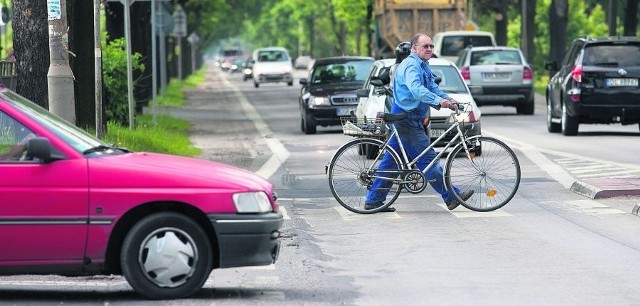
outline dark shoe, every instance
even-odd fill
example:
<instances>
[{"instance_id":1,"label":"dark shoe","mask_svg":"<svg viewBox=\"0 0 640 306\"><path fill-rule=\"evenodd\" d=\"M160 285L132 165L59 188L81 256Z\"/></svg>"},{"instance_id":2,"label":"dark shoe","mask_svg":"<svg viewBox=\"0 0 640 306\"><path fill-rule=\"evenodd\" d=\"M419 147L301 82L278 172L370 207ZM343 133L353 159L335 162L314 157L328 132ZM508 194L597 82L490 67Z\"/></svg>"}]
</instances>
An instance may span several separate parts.
<instances>
[{"instance_id":1,"label":"dark shoe","mask_svg":"<svg viewBox=\"0 0 640 306\"><path fill-rule=\"evenodd\" d=\"M468 190L459 194L460 198L465 201L469 199L474 193L474 191L472 190ZM455 199L454 199L445 204L448 206L446 207L450 210L453 210L459 206L460 204L460 202Z\"/></svg>"},{"instance_id":2,"label":"dark shoe","mask_svg":"<svg viewBox=\"0 0 640 306\"><path fill-rule=\"evenodd\" d=\"M381 203L378 203L380 204L365 204L364 209L367 210L373 210L385 204ZM396 211L395 207L392 207L390 206L386 208L379 211L380 212L394 212Z\"/></svg>"}]
</instances>

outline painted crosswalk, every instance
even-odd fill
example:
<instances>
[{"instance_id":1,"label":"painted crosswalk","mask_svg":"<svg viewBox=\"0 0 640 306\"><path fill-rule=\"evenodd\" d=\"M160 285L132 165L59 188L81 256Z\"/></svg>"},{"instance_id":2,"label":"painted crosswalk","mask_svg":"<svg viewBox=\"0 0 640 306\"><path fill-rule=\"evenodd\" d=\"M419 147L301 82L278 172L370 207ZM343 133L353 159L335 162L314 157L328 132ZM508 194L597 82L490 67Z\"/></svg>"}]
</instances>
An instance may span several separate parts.
<instances>
[{"instance_id":1,"label":"painted crosswalk","mask_svg":"<svg viewBox=\"0 0 640 306\"><path fill-rule=\"evenodd\" d=\"M561 166L574 177L578 179L598 178L607 177L627 178L632 177L640 177L640 169L631 168L627 165L620 165L613 163L594 161L583 159L577 159L573 157L554 157L552 160Z\"/></svg>"}]
</instances>

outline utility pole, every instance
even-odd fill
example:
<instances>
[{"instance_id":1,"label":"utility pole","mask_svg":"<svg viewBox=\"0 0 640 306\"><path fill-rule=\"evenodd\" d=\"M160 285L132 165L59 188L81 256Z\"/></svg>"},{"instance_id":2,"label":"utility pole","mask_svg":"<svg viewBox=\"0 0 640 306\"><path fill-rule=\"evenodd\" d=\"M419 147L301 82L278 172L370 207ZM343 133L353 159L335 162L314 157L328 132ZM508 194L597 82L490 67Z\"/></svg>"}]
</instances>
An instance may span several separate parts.
<instances>
[{"instance_id":1,"label":"utility pole","mask_svg":"<svg viewBox=\"0 0 640 306\"><path fill-rule=\"evenodd\" d=\"M102 76L101 53L101 42L100 19L100 12L101 0L94 0L94 37L95 59L95 111L96 133L96 138L102 139L104 131L102 116L103 107L102 100Z\"/></svg>"},{"instance_id":2,"label":"utility pole","mask_svg":"<svg viewBox=\"0 0 640 306\"><path fill-rule=\"evenodd\" d=\"M50 111L75 125L76 121L74 93L74 76L69 64L68 52L68 37L66 15L66 0L47 0L48 15L49 37L50 64L48 74L48 95Z\"/></svg>"}]
</instances>

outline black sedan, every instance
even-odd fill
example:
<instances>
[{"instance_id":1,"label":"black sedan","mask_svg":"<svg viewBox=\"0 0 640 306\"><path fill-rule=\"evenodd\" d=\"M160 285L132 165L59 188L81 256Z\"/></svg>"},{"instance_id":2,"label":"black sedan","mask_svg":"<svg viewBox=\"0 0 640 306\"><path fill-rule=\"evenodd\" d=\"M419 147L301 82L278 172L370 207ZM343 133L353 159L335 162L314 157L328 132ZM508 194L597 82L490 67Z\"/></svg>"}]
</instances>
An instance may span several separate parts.
<instances>
[{"instance_id":1,"label":"black sedan","mask_svg":"<svg viewBox=\"0 0 640 306\"><path fill-rule=\"evenodd\" d=\"M341 117L353 117L358 101L356 90L362 87L369 74L374 61L371 57L348 56L317 59L307 78L300 79L301 89L299 101L301 116L301 130L306 134L315 134L318 125L324 126L341 125Z\"/></svg>"}]
</instances>

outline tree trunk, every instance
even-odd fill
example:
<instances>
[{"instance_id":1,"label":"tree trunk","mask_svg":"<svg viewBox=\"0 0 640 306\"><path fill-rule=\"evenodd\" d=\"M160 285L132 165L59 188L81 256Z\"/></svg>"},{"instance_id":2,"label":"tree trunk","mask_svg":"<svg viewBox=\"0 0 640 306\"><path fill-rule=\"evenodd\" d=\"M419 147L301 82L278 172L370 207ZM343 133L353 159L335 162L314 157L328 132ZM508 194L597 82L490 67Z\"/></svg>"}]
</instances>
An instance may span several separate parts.
<instances>
[{"instance_id":1,"label":"tree trunk","mask_svg":"<svg viewBox=\"0 0 640 306\"><path fill-rule=\"evenodd\" d=\"M560 62L564 56L566 45L566 31L568 19L568 0L552 0L552 4L549 6L550 24L554 26L550 26L550 50L549 57L550 61ZM550 77L552 73L550 70Z\"/></svg>"},{"instance_id":2,"label":"tree trunk","mask_svg":"<svg viewBox=\"0 0 640 306\"><path fill-rule=\"evenodd\" d=\"M638 19L637 15L638 13L638 8L639 0L627 0L624 16L624 20L623 22L624 26L623 35L626 36L636 36L637 27Z\"/></svg>"},{"instance_id":3,"label":"tree trunk","mask_svg":"<svg viewBox=\"0 0 640 306\"><path fill-rule=\"evenodd\" d=\"M373 2L374 1L370 0L367 6L366 22L366 26L367 32L366 31L367 39L367 55L369 56L373 56L373 29L372 25L373 19Z\"/></svg>"},{"instance_id":4,"label":"tree trunk","mask_svg":"<svg viewBox=\"0 0 640 306\"><path fill-rule=\"evenodd\" d=\"M49 46L47 5L45 1L37 0L13 0L13 7L12 19L13 27L13 45L16 56L18 77L16 90L19 94L32 101L48 109L48 82L47 75L50 63L49 54Z\"/></svg>"},{"instance_id":5,"label":"tree trunk","mask_svg":"<svg viewBox=\"0 0 640 306\"><path fill-rule=\"evenodd\" d=\"M95 127L95 82L94 78L95 74L94 69L95 54L94 49L94 35L93 18L88 18L93 15L93 1L83 0L66 0L69 31L69 49L72 53L69 59L70 64L75 80L74 84L75 98L76 124L81 127Z\"/></svg>"},{"instance_id":6,"label":"tree trunk","mask_svg":"<svg viewBox=\"0 0 640 306\"><path fill-rule=\"evenodd\" d=\"M507 10L507 0L498 0L498 8L496 12L495 19L495 24L496 42L499 46L503 46L507 45L507 27L508 23Z\"/></svg>"},{"instance_id":7,"label":"tree trunk","mask_svg":"<svg viewBox=\"0 0 640 306\"><path fill-rule=\"evenodd\" d=\"M609 36L616 36L617 28L617 4L619 0L609 0L609 5L607 14L608 16L608 32Z\"/></svg>"},{"instance_id":8,"label":"tree trunk","mask_svg":"<svg viewBox=\"0 0 640 306\"><path fill-rule=\"evenodd\" d=\"M521 48L524 53L527 60L531 65L534 61L535 55L535 50L534 39L536 32L535 26L536 8L536 0L521 0L521 5L523 1L524 3L522 14L522 18L521 31L522 35L521 42Z\"/></svg>"}]
</instances>

